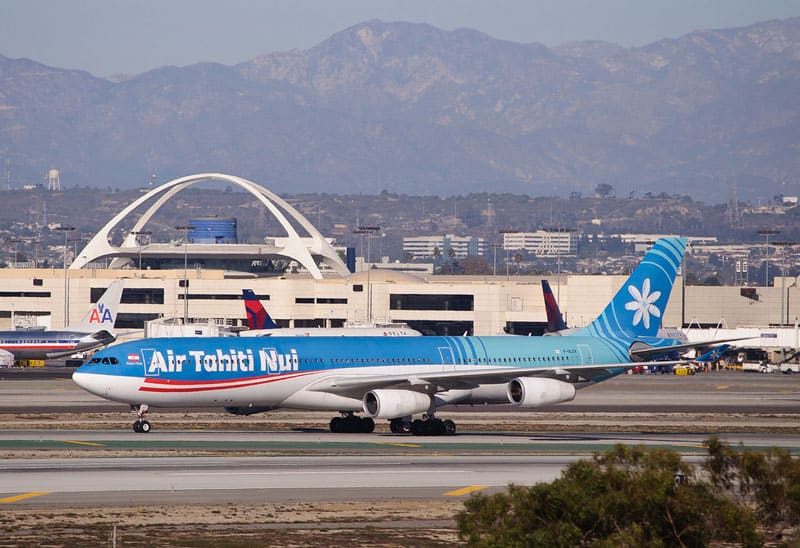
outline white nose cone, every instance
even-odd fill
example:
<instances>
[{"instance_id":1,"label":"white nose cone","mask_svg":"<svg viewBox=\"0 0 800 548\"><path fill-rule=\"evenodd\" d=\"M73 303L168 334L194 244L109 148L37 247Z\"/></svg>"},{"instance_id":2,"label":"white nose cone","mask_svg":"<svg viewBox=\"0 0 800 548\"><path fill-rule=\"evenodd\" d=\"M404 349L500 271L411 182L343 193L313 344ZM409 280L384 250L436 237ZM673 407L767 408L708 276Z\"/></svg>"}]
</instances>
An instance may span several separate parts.
<instances>
[{"instance_id":1,"label":"white nose cone","mask_svg":"<svg viewBox=\"0 0 800 548\"><path fill-rule=\"evenodd\" d=\"M102 395L97 377L98 375L76 371L71 375L74 382L83 389L95 395Z\"/></svg>"}]
</instances>

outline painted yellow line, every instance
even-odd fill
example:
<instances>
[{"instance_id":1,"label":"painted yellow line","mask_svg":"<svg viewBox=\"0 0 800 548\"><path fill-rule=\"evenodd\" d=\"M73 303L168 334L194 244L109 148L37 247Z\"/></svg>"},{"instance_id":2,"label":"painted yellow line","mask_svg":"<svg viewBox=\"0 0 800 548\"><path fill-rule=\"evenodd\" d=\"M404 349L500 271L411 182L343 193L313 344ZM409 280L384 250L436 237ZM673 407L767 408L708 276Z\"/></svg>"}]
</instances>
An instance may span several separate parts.
<instances>
[{"instance_id":1,"label":"painted yellow line","mask_svg":"<svg viewBox=\"0 0 800 548\"><path fill-rule=\"evenodd\" d=\"M456 497L464 495L480 490L487 488L489 486L481 485L475 485L473 486L469 486L456 490L445 493L444 492L444 496L449 496Z\"/></svg>"},{"instance_id":2,"label":"painted yellow line","mask_svg":"<svg viewBox=\"0 0 800 548\"><path fill-rule=\"evenodd\" d=\"M44 495L48 494L50 492L32 492L5 498L0 499L0 503L11 503L26 499Z\"/></svg>"},{"instance_id":3,"label":"painted yellow line","mask_svg":"<svg viewBox=\"0 0 800 548\"><path fill-rule=\"evenodd\" d=\"M421 448L422 446L417 444L403 443L388 443L378 442L377 445L393 446L398 447L400 447Z\"/></svg>"},{"instance_id":4,"label":"painted yellow line","mask_svg":"<svg viewBox=\"0 0 800 548\"><path fill-rule=\"evenodd\" d=\"M720 384L717 388L717 390L726 390L731 387L726 384Z\"/></svg>"},{"instance_id":5,"label":"painted yellow line","mask_svg":"<svg viewBox=\"0 0 800 548\"><path fill-rule=\"evenodd\" d=\"M94 446L101 447L105 446L105 445L101 443L89 442L73 440L61 440L65 443L76 444L81 445Z\"/></svg>"}]
</instances>

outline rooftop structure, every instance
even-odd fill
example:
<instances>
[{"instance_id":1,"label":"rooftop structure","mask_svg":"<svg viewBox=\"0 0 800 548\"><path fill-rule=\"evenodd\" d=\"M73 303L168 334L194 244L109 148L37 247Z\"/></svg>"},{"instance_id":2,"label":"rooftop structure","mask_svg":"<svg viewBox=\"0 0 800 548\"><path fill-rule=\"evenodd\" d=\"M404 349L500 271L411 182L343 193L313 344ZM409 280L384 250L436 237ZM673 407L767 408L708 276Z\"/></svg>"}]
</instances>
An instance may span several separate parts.
<instances>
[{"instance_id":1,"label":"rooftop structure","mask_svg":"<svg viewBox=\"0 0 800 548\"><path fill-rule=\"evenodd\" d=\"M239 177L217 173L203 173L175 179L149 191L126 207L103 226L76 257L69 268L73 270L84 268L91 263L105 259L112 259L109 268L119 268L130 263L142 262L142 258L175 263L183 261L185 267L190 260L217 260L223 258L266 262L271 261L296 261L316 279L322 279L321 265L327 266L340 276L346 276L349 271L331 244L309 221L287 202L260 185ZM231 183L240 187L253 195L271 214L286 232L286 237L265 238L264 243L252 244L208 243L193 243L191 236L197 227L190 225L176 228L186 231L186 238L182 245L151 243L144 245L138 236L149 233L145 228L147 223L164 204L182 190L197 183L210 180ZM138 218L120 246L114 246L109 242L111 232L143 206L149 204L148 208ZM299 235L290 218L306 232L306 236Z\"/></svg>"}]
</instances>

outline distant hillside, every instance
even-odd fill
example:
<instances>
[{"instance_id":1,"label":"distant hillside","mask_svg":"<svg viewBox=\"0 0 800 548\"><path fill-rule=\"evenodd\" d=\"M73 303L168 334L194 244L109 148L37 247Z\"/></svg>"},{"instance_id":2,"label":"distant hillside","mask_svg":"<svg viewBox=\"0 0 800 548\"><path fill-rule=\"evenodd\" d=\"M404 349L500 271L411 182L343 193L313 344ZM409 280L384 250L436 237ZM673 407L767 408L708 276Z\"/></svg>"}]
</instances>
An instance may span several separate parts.
<instances>
[{"instance_id":1,"label":"distant hillside","mask_svg":"<svg viewBox=\"0 0 800 548\"><path fill-rule=\"evenodd\" d=\"M233 67L211 64L163 68L112 82L82 72L50 68L31 61L0 58L0 167L11 172L12 181L39 182L50 167L60 168L64 184L127 188L144 185L151 165L160 180L201 171L221 171L250 178L278 192L376 193L384 189L411 194L461 194L484 191L547 194L591 193L599 183L611 184L618 195L667 191L717 203L726 201L735 187L740 198L800 193L800 17L735 29L700 31L633 49L600 42L574 43L555 48L501 41L472 30L444 31L425 24L367 22L348 28L309 50L273 53Z\"/></svg>"}]
</instances>

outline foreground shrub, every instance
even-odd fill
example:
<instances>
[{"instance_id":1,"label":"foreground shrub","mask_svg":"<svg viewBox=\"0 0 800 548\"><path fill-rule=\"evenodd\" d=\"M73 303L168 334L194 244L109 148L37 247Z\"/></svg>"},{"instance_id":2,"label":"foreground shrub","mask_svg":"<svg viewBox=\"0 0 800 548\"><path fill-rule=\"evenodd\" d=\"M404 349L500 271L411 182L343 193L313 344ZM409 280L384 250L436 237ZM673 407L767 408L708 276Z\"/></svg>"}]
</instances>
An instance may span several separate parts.
<instances>
[{"instance_id":1,"label":"foreground shrub","mask_svg":"<svg viewBox=\"0 0 800 548\"><path fill-rule=\"evenodd\" d=\"M618 445L614 449L568 466L558 480L529 487L510 486L506 493L473 496L465 504L465 509L457 515L459 534L470 546L524 547L534 546L703 546L716 542L729 542L744 546L757 546L762 543L757 529L756 513L740 499L729 495L734 480L726 487L721 483L700 478L693 467L682 461L675 451ZM720 478L730 472L725 455Z\"/></svg>"}]
</instances>

